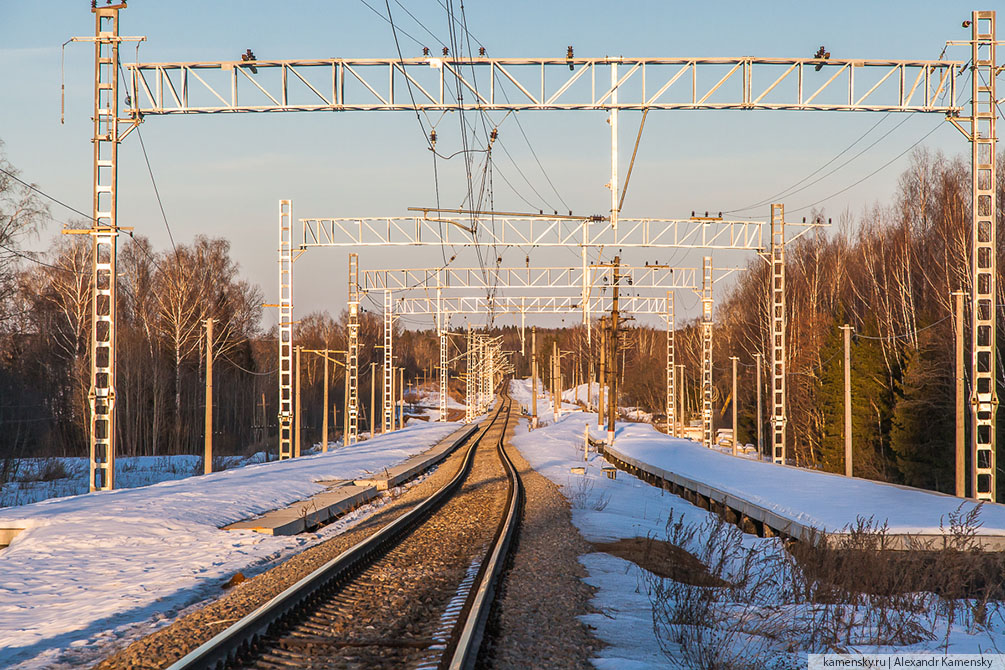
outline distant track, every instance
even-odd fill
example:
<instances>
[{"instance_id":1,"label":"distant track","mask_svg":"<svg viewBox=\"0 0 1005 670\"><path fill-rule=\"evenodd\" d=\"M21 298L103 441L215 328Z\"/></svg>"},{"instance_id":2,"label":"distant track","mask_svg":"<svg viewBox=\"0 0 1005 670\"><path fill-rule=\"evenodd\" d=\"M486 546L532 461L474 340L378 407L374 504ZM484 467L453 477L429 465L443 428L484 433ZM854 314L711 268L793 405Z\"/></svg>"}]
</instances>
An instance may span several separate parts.
<instances>
[{"instance_id":1,"label":"distant track","mask_svg":"<svg viewBox=\"0 0 1005 670\"><path fill-rule=\"evenodd\" d=\"M355 666L365 667L472 668L477 657L498 578L517 527L523 485L503 446L513 401L503 395L493 413L470 442L457 475L418 506L326 564L168 667L172 670L212 668L321 668Z\"/></svg>"}]
</instances>

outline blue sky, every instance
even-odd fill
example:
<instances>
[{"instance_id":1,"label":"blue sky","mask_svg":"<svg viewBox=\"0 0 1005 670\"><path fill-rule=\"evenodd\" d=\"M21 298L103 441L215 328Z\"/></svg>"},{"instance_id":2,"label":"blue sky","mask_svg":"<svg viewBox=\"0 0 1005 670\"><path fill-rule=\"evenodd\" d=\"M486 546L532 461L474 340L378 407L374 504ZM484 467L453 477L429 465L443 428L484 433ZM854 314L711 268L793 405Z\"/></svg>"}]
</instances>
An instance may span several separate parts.
<instances>
[{"instance_id":1,"label":"blue sky","mask_svg":"<svg viewBox=\"0 0 1005 670\"><path fill-rule=\"evenodd\" d=\"M246 277L262 285L268 302L276 302L276 211L279 198L293 198L295 216L392 216L434 201L431 160L414 115L409 113L271 114L148 118L141 129L175 240L184 243L201 233L228 238ZM468 30L495 56L564 56L566 45L574 45L577 56L753 56L808 57L823 43L835 58L937 59L946 40L970 37L960 24L973 8L958 2L644 2L465 2ZM765 199L805 177L862 136L883 116L867 113L676 111L650 113L622 216L685 217L692 210L729 210ZM60 125L60 45L70 37L93 34L93 20L87 0L39 2L0 0L0 82L5 97L0 109L0 133L8 159L42 189L84 211L90 211L90 110L92 54L90 44L68 45L65 58L66 122ZM270 2L253 0L188 3L135 0L121 13L121 34L147 36L139 52L142 61L233 59L249 47L261 58L392 57L397 53L381 0ZM495 179L494 198L496 209L561 208L563 200L579 213L609 209L609 128L602 112L522 112L519 120L560 199L547 183L519 129L509 118L498 127L509 157L496 150L497 170L515 185L517 194ZM954 155L968 152L962 135L936 115L890 116L854 152L892 129L882 141L837 173L784 201L790 211L832 195L883 165L941 124L923 145ZM150 237L158 249L169 244L135 133L120 148L120 223ZM297 313L323 308L337 314L345 304L346 249L309 250L295 265ZM446 13L438 0L391 0L395 25L435 51L447 33ZM874 202L888 200L908 159L904 157L862 184L822 203L827 215L858 214ZM363 268L438 266L440 250L367 251L360 259ZM457 160L439 164L440 195L443 206L458 206L466 190L462 164ZM639 113L621 113L622 179L638 127ZM532 254L531 265L578 264L578 251ZM447 121L439 132L439 148L444 154L461 146L458 125ZM54 222L34 244L41 249L72 214L53 205ZM420 55L420 44L399 31L399 40L405 56ZM674 262L700 266L702 251L673 253ZM523 265L524 252L512 251L503 264ZM744 262L740 256L721 254L718 264ZM965 48L954 48L946 56L966 60ZM696 303L690 296L679 297L681 311ZM657 256L641 253L631 261L655 260ZM133 47L125 47L122 57L133 61ZM472 255L456 264L476 264Z\"/></svg>"}]
</instances>

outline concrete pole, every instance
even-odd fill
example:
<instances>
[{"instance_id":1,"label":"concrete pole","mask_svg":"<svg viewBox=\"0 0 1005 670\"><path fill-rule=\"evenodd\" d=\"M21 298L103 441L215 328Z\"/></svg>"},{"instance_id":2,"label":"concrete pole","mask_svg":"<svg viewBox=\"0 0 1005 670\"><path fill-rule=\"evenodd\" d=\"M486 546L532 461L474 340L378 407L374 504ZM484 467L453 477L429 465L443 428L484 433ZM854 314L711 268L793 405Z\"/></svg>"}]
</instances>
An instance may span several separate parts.
<instances>
[{"instance_id":1,"label":"concrete pole","mask_svg":"<svg viewBox=\"0 0 1005 670\"><path fill-rule=\"evenodd\" d=\"M294 425L295 431L294 457L300 457L301 453L301 353L301 346L297 345L295 348L295 417Z\"/></svg>"},{"instance_id":2,"label":"concrete pole","mask_svg":"<svg viewBox=\"0 0 1005 670\"><path fill-rule=\"evenodd\" d=\"M677 380L677 395L678 409L676 413L678 424L678 432L676 436L682 438L684 437L684 405L684 364L677 365L678 373Z\"/></svg>"},{"instance_id":3,"label":"concrete pole","mask_svg":"<svg viewBox=\"0 0 1005 670\"><path fill-rule=\"evenodd\" d=\"M559 358L558 345L557 340L553 342L552 363L552 394L553 416L554 423L559 420L561 412L561 395L559 374L560 365Z\"/></svg>"},{"instance_id":4,"label":"concrete pole","mask_svg":"<svg viewBox=\"0 0 1005 670\"><path fill-rule=\"evenodd\" d=\"M965 424L966 418L964 364L964 302L965 292L953 292L955 299L955 436L955 496L960 497L966 497L966 457Z\"/></svg>"},{"instance_id":5,"label":"concrete pole","mask_svg":"<svg viewBox=\"0 0 1005 670\"><path fill-rule=\"evenodd\" d=\"M738 357L732 356L730 358L732 362L732 429L733 433L732 438L732 456L738 456L738 431L737 408L737 371Z\"/></svg>"},{"instance_id":6,"label":"concrete pole","mask_svg":"<svg viewBox=\"0 0 1005 670\"><path fill-rule=\"evenodd\" d=\"M763 355L759 352L755 354L756 376L756 393L757 415L756 413L757 429L756 434L758 459L760 459L763 453L763 438L762 434L763 428L762 399L762 369L761 364Z\"/></svg>"},{"instance_id":7,"label":"concrete pole","mask_svg":"<svg viewBox=\"0 0 1005 670\"><path fill-rule=\"evenodd\" d=\"M323 402L322 439L322 451L327 453L329 440L329 351L326 347L323 354L324 358L323 375Z\"/></svg>"},{"instance_id":8,"label":"concrete pole","mask_svg":"<svg viewBox=\"0 0 1005 670\"><path fill-rule=\"evenodd\" d=\"M851 390L850 382L851 374L850 345L852 326L846 324L840 328L844 331L844 428L845 476L853 477L852 425Z\"/></svg>"},{"instance_id":9,"label":"concrete pole","mask_svg":"<svg viewBox=\"0 0 1005 670\"><path fill-rule=\"evenodd\" d=\"M343 409L343 418L342 441L343 446L348 446L349 442L350 418L350 413L349 409L350 405L349 398L350 381L349 360L349 355L347 352L346 357L346 366L344 380Z\"/></svg>"},{"instance_id":10,"label":"concrete pole","mask_svg":"<svg viewBox=\"0 0 1005 670\"><path fill-rule=\"evenodd\" d=\"M376 363L371 361L371 383L370 406L370 418L369 423L371 438L377 436L376 411L376 385L377 381L376 372Z\"/></svg>"},{"instance_id":11,"label":"concrete pole","mask_svg":"<svg viewBox=\"0 0 1005 670\"><path fill-rule=\"evenodd\" d=\"M204 461L204 473L208 474L213 472L213 352L212 348L213 342L213 325L214 319L208 318L205 323L206 327L206 377L205 406L205 438Z\"/></svg>"},{"instance_id":12,"label":"concrete pole","mask_svg":"<svg viewBox=\"0 0 1005 670\"><path fill-rule=\"evenodd\" d=\"M532 350L531 354L532 360L531 368L532 384L531 411L531 430L538 428L538 419L537 404L538 396L537 392L538 384L538 370L536 340L536 326L532 326Z\"/></svg>"}]
</instances>

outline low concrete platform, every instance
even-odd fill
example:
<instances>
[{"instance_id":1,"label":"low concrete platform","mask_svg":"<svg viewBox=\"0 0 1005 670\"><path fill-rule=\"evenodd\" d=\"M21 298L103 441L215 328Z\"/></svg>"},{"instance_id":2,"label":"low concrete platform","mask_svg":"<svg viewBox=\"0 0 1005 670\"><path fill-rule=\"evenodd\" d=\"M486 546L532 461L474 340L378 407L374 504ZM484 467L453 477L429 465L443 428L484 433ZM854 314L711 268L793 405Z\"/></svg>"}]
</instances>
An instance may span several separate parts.
<instances>
[{"instance_id":1,"label":"low concrete platform","mask_svg":"<svg viewBox=\"0 0 1005 670\"><path fill-rule=\"evenodd\" d=\"M469 438L477 429L477 425L470 425L457 431L446 438L430 449L384 471L378 475L366 478L357 478L353 483L364 486L375 486L378 491L384 491L397 486L413 478L427 469L438 463Z\"/></svg>"},{"instance_id":2,"label":"low concrete platform","mask_svg":"<svg viewBox=\"0 0 1005 670\"><path fill-rule=\"evenodd\" d=\"M600 453L608 462L646 482L672 492L699 507L714 512L747 532L765 537L779 536L807 542L837 544L849 536L848 527L855 525L857 519L873 518L879 525L889 523L883 542L883 548L897 550L940 550L953 538L942 526L945 515L962 505L972 507L975 503L939 493L910 487L854 478L731 457L692 445L669 445L660 451L639 449L629 441L625 447L600 447ZM986 551L1005 552L1005 506L987 502L982 509L981 525L975 532L974 543ZM813 490L822 478L830 479L831 489L818 489L820 495L839 495L828 507L835 512L825 519L793 502L791 492L801 486ZM748 495L702 481L690 470L700 470L708 474L710 480L725 479L725 467L735 471L733 479L749 476L749 481L764 480L765 471L774 476L759 492ZM700 469L683 456L673 457L674 448L681 454L701 457ZM923 509L926 505L945 511L942 517ZM663 467L650 463L644 454L651 454ZM757 488L748 484L739 488L753 491ZM833 489L839 484L850 490Z\"/></svg>"},{"instance_id":3,"label":"low concrete platform","mask_svg":"<svg viewBox=\"0 0 1005 670\"><path fill-rule=\"evenodd\" d=\"M323 481L329 487L323 492L284 508L271 511L256 517L225 526L223 530L250 530L264 534L289 536L304 532L326 523L379 496L381 492L397 486L413 478L437 464L469 438L478 429L476 424L458 429L426 451L416 455L376 476L348 481Z\"/></svg>"}]
</instances>

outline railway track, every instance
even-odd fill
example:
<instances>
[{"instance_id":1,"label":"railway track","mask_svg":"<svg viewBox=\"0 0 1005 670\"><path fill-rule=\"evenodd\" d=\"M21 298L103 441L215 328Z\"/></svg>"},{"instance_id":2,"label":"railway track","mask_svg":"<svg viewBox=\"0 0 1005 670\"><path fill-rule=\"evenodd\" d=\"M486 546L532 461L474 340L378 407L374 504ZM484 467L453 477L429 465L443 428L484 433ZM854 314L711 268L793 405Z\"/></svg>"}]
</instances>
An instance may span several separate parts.
<instances>
[{"instance_id":1,"label":"railway track","mask_svg":"<svg viewBox=\"0 0 1005 670\"><path fill-rule=\"evenodd\" d=\"M513 401L502 396L493 413L470 442L457 475L417 507L349 549L170 666L169 670L216 668L348 668L397 667L462 669L472 667L478 654L495 587L518 523L523 485L503 446Z\"/></svg>"}]
</instances>

